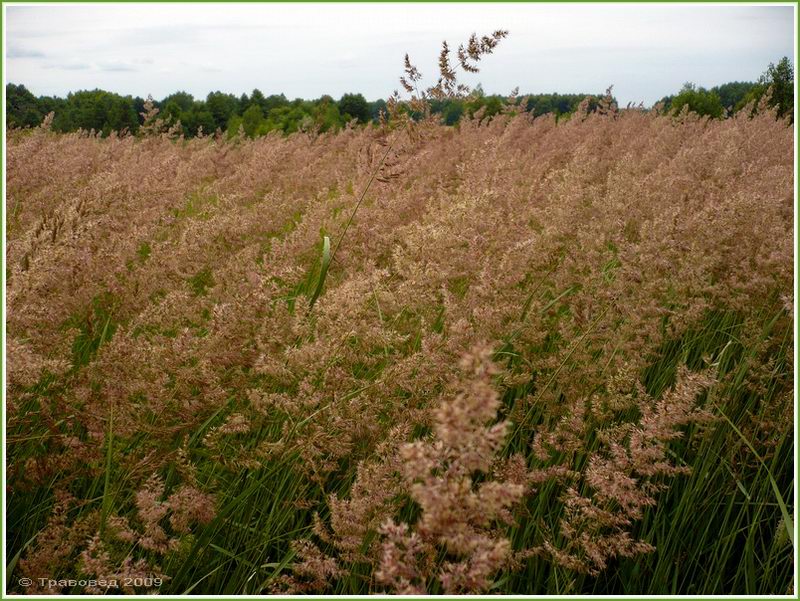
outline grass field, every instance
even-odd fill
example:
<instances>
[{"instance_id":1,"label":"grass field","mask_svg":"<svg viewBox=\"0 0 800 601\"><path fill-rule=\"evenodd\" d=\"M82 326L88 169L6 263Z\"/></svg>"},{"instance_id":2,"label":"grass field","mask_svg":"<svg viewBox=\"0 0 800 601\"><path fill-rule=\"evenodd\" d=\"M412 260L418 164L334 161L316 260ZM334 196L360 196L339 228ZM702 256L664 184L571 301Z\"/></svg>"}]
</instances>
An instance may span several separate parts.
<instances>
[{"instance_id":1,"label":"grass field","mask_svg":"<svg viewBox=\"0 0 800 601\"><path fill-rule=\"evenodd\" d=\"M793 139L791 126L768 112L716 120L611 109L561 120L515 114L463 121L454 129L422 121L410 129L369 126L333 134L224 140L53 134L45 128L9 133L7 149L7 583L9 592L309 593L702 594L786 594L793 591ZM79 578L115 581L112 587L51 582Z\"/></svg>"}]
</instances>

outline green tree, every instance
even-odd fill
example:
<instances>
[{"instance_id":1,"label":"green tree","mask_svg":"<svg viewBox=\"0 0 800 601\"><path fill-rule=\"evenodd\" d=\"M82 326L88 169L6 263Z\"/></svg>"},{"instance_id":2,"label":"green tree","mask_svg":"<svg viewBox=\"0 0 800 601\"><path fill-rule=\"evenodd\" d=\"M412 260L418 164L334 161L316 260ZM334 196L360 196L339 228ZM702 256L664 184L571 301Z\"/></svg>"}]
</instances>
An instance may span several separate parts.
<instances>
[{"instance_id":1,"label":"green tree","mask_svg":"<svg viewBox=\"0 0 800 601\"><path fill-rule=\"evenodd\" d=\"M186 92L180 91L172 94L163 99L159 104L159 108L166 107L169 103L173 103L179 108L181 112L188 112L193 108L195 101L193 96Z\"/></svg>"},{"instance_id":2,"label":"green tree","mask_svg":"<svg viewBox=\"0 0 800 601\"><path fill-rule=\"evenodd\" d=\"M317 100L312 111L313 122L316 128L321 132L334 131L342 127L348 117L342 116L338 105L331 97L326 95Z\"/></svg>"},{"instance_id":3,"label":"green tree","mask_svg":"<svg viewBox=\"0 0 800 601\"><path fill-rule=\"evenodd\" d=\"M122 96L101 90L96 89L90 91L86 90L70 93L60 110L56 111L53 126L54 130L63 132L74 131L78 129L91 130L107 135L112 131L121 131L125 129L132 131L138 130L139 120L135 108L135 100L129 96Z\"/></svg>"},{"instance_id":4,"label":"green tree","mask_svg":"<svg viewBox=\"0 0 800 601\"><path fill-rule=\"evenodd\" d=\"M257 104L251 104L247 110L243 113L241 122L245 133L248 137L253 138L257 136L264 121L264 116L261 107Z\"/></svg>"},{"instance_id":5,"label":"green tree","mask_svg":"<svg viewBox=\"0 0 800 601\"><path fill-rule=\"evenodd\" d=\"M356 119L360 123L366 123L370 118L370 109L369 104L366 100L363 95L359 94L344 94L338 104L339 111L344 117L349 116Z\"/></svg>"},{"instance_id":6,"label":"green tree","mask_svg":"<svg viewBox=\"0 0 800 601\"><path fill-rule=\"evenodd\" d=\"M16 85L10 83L6 85L6 111L7 125L13 127L34 127L40 124L47 113L43 114L37 98L23 85Z\"/></svg>"},{"instance_id":7,"label":"green tree","mask_svg":"<svg viewBox=\"0 0 800 601\"><path fill-rule=\"evenodd\" d=\"M216 123L213 117L203 101L196 101L188 112L183 112L181 120L184 130L185 136L196 136L202 127L202 132L206 135L213 133L216 128Z\"/></svg>"},{"instance_id":8,"label":"green tree","mask_svg":"<svg viewBox=\"0 0 800 601\"><path fill-rule=\"evenodd\" d=\"M239 107L238 99L235 96L217 91L208 94L206 101L206 107L211 114L216 125L214 126L224 130L230 117L236 113Z\"/></svg>"},{"instance_id":9,"label":"green tree","mask_svg":"<svg viewBox=\"0 0 800 601\"><path fill-rule=\"evenodd\" d=\"M735 109L739 110L752 103L754 113L767 90L771 89L771 94L768 104L770 108L778 106L778 117L788 116L791 122L793 118L794 97L793 93L794 83L793 67L788 58L784 57L776 64L770 63L767 69L760 77L758 83L754 85L738 103Z\"/></svg>"},{"instance_id":10,"label":"green tree","mask_svg":"<svg viewBox=\"0 0 800 601\"><path fill-rule=\"evenodd\" d=\"M765 89L771 89L771 95L769 103L770 107L778 106L778 115L781 117L788 115L793 116L794 96L794 69L788 57L783 57L777 65L770 63L764 74L760 77L759 82L760 86Z\"/></svg>"},{"instance_id":11,"label":"green tree","mask_svg":"<svg viewBox=\"0 0 800 601\"><path fill-rule=\"evenodd\" d=\"M473 92L473 99L467 102L465 108L468 115L472 118L475 113L483 109L482 118L492 117L501 112L505 103L505 98L495 95L486 95L479 83Z\"/></svg>"},{"instance_id":12,"label":"green tree","mask_svg":"<svg viewBox=\"0 0 800 601\"><path fill-rule=\"evenodd\" d=\"M713 87L710 91L718 95L723 106L729 110L734 110L743 100L747 95L757 84L753 82L740 82L736 81L727 83Z\"/></svg>"},{"instance_id":13,"label":"green tree","mask_svg":"<svg viewBox=\"0 0 800 601\"><path fill-rule=\"evenodd\" d=\"M671 110L673 114L678 114L687 105L688 110L702 116L708 116L714 118L721 118L725 112L719 96L713 92L701 87L697 87L692 83L686 83L678 94L671 100Z\"/></svg>"},{"instance_id":14,"label":"green tree","mask_svg":"<svg viewBox=\"0 0 800 601\"><path fill-rule=\"evenodd\" d=\"M262 109L266 115L272 110L276 108L288 106L290 104L284 94L279 95L271 95L263 101Z\"/></svg>"},{"instance_id":15,"label":"green tree","mask_svg":"<svg viewBox=\"0 0 800 601\"><path fill-rule=\"evenodd\" d=\"M169 102L163 103L163 107L161 110L161 116L166 119L170 119L170 122L175 122L179 120L183 122L182 115L184 111L181 108L174 100L170 100Z\"/></svg>"},{"instance_id":16,"label":"green tree","mask_svg":"<svg viewBox=\"0 0 800 601\"><path fill-rule=\"evenodd\" d=\"M57 115L63 112L64 108L66 105L66 100L63 98L47 96L40 96L37 100L37 105L42 115L46 115L53 111Z\"/></svg>"},{"instance_id":17,"label":"green tree","mask_svg":"<svg viewBox=\"0 0 800 601\"><path fill-rule=\"evenodd\" d=\"M460 119L464 111L464 103L460 100L459 99L446 101L444 108L443 106L442 114L443 124L450 126L455 125Z\"/></svg>"},{"instance_id":18,"label":"green tree","mask_svg":"<svg viewBox=\"0 0 800 601\"><path fill-rule=\"evenodd\" d=\"M248 106L253 104L258 105L261 109L263 114L266 114L268 112L269 108L266 103L266 98L260 90L256 88L251 93Z\"/></svg>"},{"instance_id":19,"label":"green tree","mask_svg":"<svg viewBox=\"0 0 800 601\"><path fill-rule=\"evenodd\" d=\"M138 128L138 119L133 106L133 100L130 96L124 97L113 94L106 93L104 97L104 106L106 114L102 128L103 135L107 135L113 131L119 132L126 130L133 132Z\"/></svg>"}]
</instances>

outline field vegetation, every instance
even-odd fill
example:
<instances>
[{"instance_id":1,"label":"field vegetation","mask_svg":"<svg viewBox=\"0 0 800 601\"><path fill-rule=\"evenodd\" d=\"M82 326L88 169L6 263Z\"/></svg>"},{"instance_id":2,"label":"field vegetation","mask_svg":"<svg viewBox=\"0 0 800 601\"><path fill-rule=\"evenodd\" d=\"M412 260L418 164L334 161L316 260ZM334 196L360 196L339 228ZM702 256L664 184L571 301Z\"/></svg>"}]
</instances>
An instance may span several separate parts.
<instances>
[{"instance_id":1,"label":"field vegetation","mask_svg":"<svg viewBox=\"0 0 800 601\"><path fill-rule=\"evenodd\" d=\"M609 95L591 112L584 104L568 119L529 114L512 101L491 118L479 111L450 128L433 119L391 121L333 132L185 138L151 111L138 135L55 133L49 125L7 132L7 584L11 593L109 593L109 589L50 582L70 578L119 579L121 592L174 594L365 593L646 594L785 594L793 591L793 186L793 129L765 99L725 120L617 107ZM415 100L453 93L444 63L442 81ZM465 47L465 61L492 49L490 36ZM405 82L415 91L417 73L407 61Z\"/></svg>"}]
</instances>

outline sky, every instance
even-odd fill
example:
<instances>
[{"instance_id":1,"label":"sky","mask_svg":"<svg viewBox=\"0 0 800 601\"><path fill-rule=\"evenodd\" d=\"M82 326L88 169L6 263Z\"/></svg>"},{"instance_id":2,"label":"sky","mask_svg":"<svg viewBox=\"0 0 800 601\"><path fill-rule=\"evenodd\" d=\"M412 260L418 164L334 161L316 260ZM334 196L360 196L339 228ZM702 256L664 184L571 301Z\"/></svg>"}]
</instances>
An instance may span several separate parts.
<instances>
[{"instance_id":1,"label":"sky","mask_svg":"<svg viewBox=\"0 0 800 601\"><path fill-rule=\"evenodd\" d=\"M435 83L438 55L443 39L454 49L474 31L480 35L503 28L510 34L481 64L481 72L461 78L470 85L480 83L487 93L507 94L518 86L521 93L599 93L611 85L620 104L644 102L648 106L690 81L705 88L731 81L755 81L769 63L794 54L794 15L792 6L576 4L279 4L244 4L4 5L5 81L24 84L36 95L65 95L70 91L99 88L123 94L160 99L180 89L200 98L215 90L241 95L258 87L265 95L282 93L289 97L314 98L360 92L369 100L388 97L398 86L406 51L429 85Z\"/></svg>"}]
</instances>

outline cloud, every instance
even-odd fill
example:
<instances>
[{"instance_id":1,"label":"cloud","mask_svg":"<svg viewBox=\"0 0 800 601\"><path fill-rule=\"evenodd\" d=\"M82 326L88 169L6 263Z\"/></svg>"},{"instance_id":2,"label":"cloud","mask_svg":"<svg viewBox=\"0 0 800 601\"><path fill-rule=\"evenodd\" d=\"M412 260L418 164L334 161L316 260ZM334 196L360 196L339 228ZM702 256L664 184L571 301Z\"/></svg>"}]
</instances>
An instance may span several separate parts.
<instances>
[{"instance_id":1,"label":"cloud","mask_svg":"<svg viewBox=\"0 0 800 601\"><path fill-rule=\"evenodd\" d=\"M45 58L46 56L43 52L35 50L24 49L17 47L10 47L7 52L7 58L20 58Z\"/></svg>"},{"instance_id":2,"label":"cloud","mask_svg":"<svg viewBox=\"0 0 800 601\"><path fill-rule=\"evenodd\" d=\"M54 70L65 70L70 71L83 70L87 70L91 68L90 64L84 63L76 63L49 63L44 65L43 69Z\"/></svg>"},{"instance_id":3,"label":"cloud","mask_svg":"<svg viewBox=\"0 0 800 601\"><path fill-rule=\"evenodd\" d=\"M127 47L142 47L163 45L168 44L172 45L196 43L198 36L196 28L189 26L167 25L156 25L147 27L138 27L125 30L108 29L108 33L113 33L113 45Z\"/></svg>"},{"instance_id":4,"label":"cloud","mask_svg":"<svg viewBox=\"0 0 800 601\"><path fill-rule=\"evenodd\" d=\"M556 6L498 3L488 18L482 6L465 4L454 13L450 5L434 3L415 6L413 12L401 4L386 4L366 12L360 5L274 4L206 4L189 11L178 5L11 6L7 7L8 75L34 90L63 95L80 84L140 95L145 90L163 98L179 87L201 98L214 88L238 93L258 87L266 92L311 98L357 91L370 98L386 97L397 86L395 77L406 51L431 82L442 38L456 44L471 32L508 26L511 36L468 83L482 81L488 93L505 93L518 85L523 92L550 91L600 92L610 83L617 83L617 98L623 105L629 100L652 102L676 90L685 79L707 87L726 81L756 79L769 62L793 53L793 7L701 6Z\"/></svg>"},{"instance_id":5,"label":"cloud","mask_svg":"<svg viewBox=\"0 0 800 601\"><path fill-rule=\"evenodd\" d=\"M117 61L118 62L107 62L98 64L98 70L106 72L134 72L139 71L137 67L131 64Z\"/></svg>"}]
</instances>

